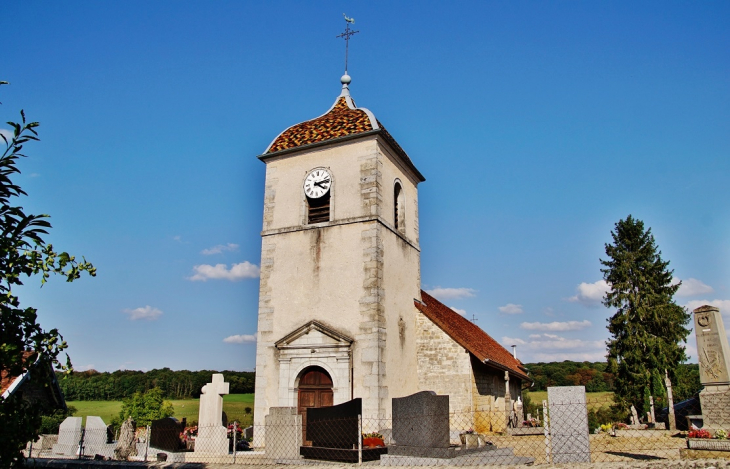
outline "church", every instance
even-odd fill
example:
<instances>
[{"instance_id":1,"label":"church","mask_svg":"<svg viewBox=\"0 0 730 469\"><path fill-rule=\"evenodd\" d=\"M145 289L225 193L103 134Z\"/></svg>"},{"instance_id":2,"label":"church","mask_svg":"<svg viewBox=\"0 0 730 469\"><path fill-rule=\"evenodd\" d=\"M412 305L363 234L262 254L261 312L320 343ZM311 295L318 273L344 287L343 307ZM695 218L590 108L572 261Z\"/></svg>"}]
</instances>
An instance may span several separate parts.
<instances>
[{"instance_id":1,"label":"church","mask_svg":"<svg viewBox=\"0 0 730 469\"><path fill-rule=\"evenodd\" d=\"M478 327L421 289L420 264L418 185L426 180L408 155L370 110L357 107L350 93L351 78L345 72L340 95L322 116L288 127L275 138L259 158L266 166L256 360L255 425L262 425L270 407L296 407L301 414L308 408L336 405L354 398L362 398L363 418L389 419L392 399L427 390L449 395L451 412L500 414L498 421L481 418L479 432L502 431L506 425L505 414L529 378L521 362Z\"/></svg>"}]
</instances>

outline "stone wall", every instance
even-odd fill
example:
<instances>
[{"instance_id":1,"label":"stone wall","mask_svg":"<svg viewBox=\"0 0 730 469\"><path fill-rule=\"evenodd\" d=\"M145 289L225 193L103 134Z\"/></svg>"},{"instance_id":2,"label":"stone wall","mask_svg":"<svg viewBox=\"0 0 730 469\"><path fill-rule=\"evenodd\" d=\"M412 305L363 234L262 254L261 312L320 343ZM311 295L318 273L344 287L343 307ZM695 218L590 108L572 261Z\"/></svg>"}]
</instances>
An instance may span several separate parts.
<instances>
[{"instance_id":1,"label":"stone wall","mask_svg":"<svg viewBox=\"0 0 730 469\"><path fill-rule=\"evenodd\" d=\"M440 394L446 394L450 396L449 404L451 413L470 414L472 409L471 389L472 385L472 377L470 361L470 354L423 314L419 312L416 315L416 349L418 368L418 380L420 390L429 390ZM459 422L459 426L465 426L466 422Z\"/></svg>"}]
</instances>

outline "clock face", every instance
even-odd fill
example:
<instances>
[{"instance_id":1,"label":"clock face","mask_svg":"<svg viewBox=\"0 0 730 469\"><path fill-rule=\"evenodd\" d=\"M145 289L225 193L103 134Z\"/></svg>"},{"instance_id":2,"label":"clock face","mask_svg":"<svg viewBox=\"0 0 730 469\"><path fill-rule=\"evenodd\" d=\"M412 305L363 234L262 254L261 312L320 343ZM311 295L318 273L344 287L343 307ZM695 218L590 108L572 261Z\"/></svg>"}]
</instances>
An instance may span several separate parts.
<instances>
[{"instance_id":1,"label":"clock face","mask_svg":"<svg viewBox=\"0 0 730 469\"><path fill-rule=\"evenodd\" d=\"M304 183L304 190L306 195L310 198L314 199L322 197L329 192L332 182L331 174L325 169L319 168L311 171L306 177Z\"/></svg>"}]
</instances>

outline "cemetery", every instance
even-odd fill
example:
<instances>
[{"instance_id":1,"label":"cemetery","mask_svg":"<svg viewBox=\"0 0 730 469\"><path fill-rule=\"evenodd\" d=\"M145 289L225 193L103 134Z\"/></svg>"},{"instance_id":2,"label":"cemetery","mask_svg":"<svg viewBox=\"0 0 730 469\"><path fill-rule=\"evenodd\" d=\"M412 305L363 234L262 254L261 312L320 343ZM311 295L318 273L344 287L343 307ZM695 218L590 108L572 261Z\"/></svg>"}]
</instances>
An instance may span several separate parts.
<instances>
[{"instance_id":1,"label":"cemetery","mask_svg":"<svg viewBox=\"0 0 730 469\"><path fill-rule=\"evenodd\" d=\"M588 417L601 402L588 401L583 386L548 387L546 399L528 414L519 395L509 410L456 412L451 409L449 396L426 391L391 399L392 417L381 419L363 414L362 400L358 398L331 406L308 408L303 414L294 407L271 407L263 425L240 428L236 422L229 423L223 409L223 397L230 389L223 374L213 374L209 383L202 387L197 426L188 428L185 419L165 418L153 421L145 428L138 428L130 417L116 433L100 417L88 416L83 426L81 417L69 417L61 423L58 435L47 435L27 446L26 454L35 458L186 462L210 462L242 465L343 463L391 466L445 466L562 464L661 459L730 458L729 420L726 414L730 355L723 323L717 308L706 306L694 310L698 349L704 358L700 360L701 379L704 387L700 395L701 408L685 409L675 416L673 404L665 414L654 408L652 395L650 411L642 417L633 406L626 422L607 422L590 431ZM486 414L489 422L503 419L505 428L484 432L473 429L485 427L480 421ZM672 384L665 375L669 401L672 402Z\"/></svg>"}]
</instances>

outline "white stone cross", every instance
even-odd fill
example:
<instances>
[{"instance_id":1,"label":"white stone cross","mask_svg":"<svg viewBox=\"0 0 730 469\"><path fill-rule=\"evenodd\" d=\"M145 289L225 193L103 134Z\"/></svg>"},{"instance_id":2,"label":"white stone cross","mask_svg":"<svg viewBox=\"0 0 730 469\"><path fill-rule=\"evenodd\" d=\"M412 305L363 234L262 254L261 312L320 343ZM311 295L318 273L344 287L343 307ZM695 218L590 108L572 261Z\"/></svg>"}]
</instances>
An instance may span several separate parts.
<instances>
[{"instance_id":1,"label":"white stone cross","mask_svg":"<svg viewBox=\"0 0 730 469\"><path fill-rule=\"evenodd\" d=\"M222 419L223 395L229 394L230 383L224 382L223 374L213 374L211 383L207 384L201 389L199 418L198 425L205 426L222 425Z\"/></svg>"}]
</instances>

